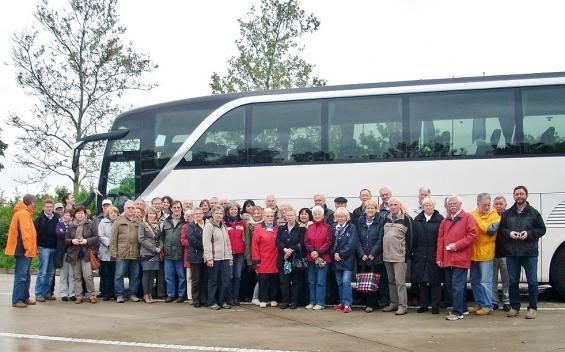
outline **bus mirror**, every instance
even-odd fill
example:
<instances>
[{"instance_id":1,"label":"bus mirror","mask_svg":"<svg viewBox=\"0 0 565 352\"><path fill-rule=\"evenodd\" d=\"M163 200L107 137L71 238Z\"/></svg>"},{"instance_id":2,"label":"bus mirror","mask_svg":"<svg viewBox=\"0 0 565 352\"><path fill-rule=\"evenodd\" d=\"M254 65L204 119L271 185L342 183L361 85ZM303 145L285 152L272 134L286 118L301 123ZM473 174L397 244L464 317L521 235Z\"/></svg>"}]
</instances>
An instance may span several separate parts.
<instances>
[{"instance_id":1,"label":"bus mirror","mask_svg":"<svg viewBox=\"0 0 565 352\"><path fill-rule=\"evenodd\" d=\"M107 141L119 139L125 137L129 133L129 129L122 129L104 133L87 136L79 140L75 145L73 150L72 169L75 173L79 166L80 153L81 151L87 143L106 140Z\"/></svg>"}]
</instances>

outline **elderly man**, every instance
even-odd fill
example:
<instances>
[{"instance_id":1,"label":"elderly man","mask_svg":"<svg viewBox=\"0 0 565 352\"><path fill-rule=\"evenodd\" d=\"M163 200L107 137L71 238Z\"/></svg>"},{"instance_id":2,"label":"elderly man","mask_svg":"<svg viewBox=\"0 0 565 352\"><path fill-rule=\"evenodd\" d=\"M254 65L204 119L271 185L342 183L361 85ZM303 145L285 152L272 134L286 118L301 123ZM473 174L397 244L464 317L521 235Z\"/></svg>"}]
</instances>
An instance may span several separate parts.
<instances>
[{"instance_id":1,"label":"elderly man","mask_svg":"<svg viewBox=\"0 0 565 352\"><path fill-rule=\"evenodd\" d=\"M265 202L266 208L271 208L275 213L275 219L279 218L278 217L279 210L275 196L271 194L266 197Z\"/></svg>"},{"instance_id":2,"label":"elderly man","mask_svg":"<svg viewBox=\"0 0 565 352\"><path fill-rule=\"evenodd\" d=\"M15 257L14 282L12 296L12 306L18 308L25 308L29 305L35 305L36 303L30 300L29 290L31 280L30 269L32 258L38 256L37 235L33 220L33 211L36 200L35 196L29 194L25 194L21 201L16 204L13 217L11 221L7 237L5 252L6 255Z\"/></svg>"},{"instance_id":3,"label":"elderly man","mask_svg":"<svg viewBox=\"0 0 565 352\"><path fill-rule=\"evenodd\" d=\"M477 237L476 225L473 216L467 213L461 208L462 202L458 196L454 195L447 198L447 205L448 213L446 218L442 222L439 229L436 258L437 265L445 270L447 283L452 296L453 308L452 312L445 318L449 321L463 319L464 314L468 312L465 301L465 293L468 271L470 267L473 247Z\"/></svg>"},{"instance_id":4,"label":"elderly man","mask_svg":"<svg viewBox=\"0 0 565 352\"><path fill-rule=\"evenodd\" d=\"M418 195L418 205L410 211L409 216L410 214L413 219L423 211L422 202L425 198L431 197L431 192L430 188L426 186L423 186L419 188Z\"/></svg>"},{"instance_id":5,"label":"elderly man","mask_svg":"<svg viewBox=\"0 0 565 352\"><path fill-rule=\"evenodd\" d=\"M499 296L498 292L499 274L500 272L500 279L502 287L502 297L503 309L506 313L511 310L509 295L509 281L507 265L505 257L501 256L500 251L500 246L498 243L500 240L500 236L497 236L495 251L495 257L493 261L493 284L492 288L493 296L493 310L499 309ZM507 202L504 196L499 195L494 198L493 204L499 216L501 217L507 206Z\"/></svg>"},{"instance_id":6,"label":"elderly man","mask_svg":"<svg viewBox=\"0 0 565 352\"><path fill-rule=\"evenodd\" d=\"M526 186L516 186L513 191L514 205L503 213L498 232L501 246L501 255L506 256L509 276L509 290L511 309L507 314L508 317L518 317L520 309L520 298L519 285L521 269L523 267L526 275L528 286L528 305L526 319L535 319L537 315L538 289L537 274L537 267L539 251L538 246L539 239L546 233L546 228L540 213L527 202L528 192Z\"/></svg>"},{"instance_id":7,"label":"elderly man","mask_svg":"<svg viewBox=\"0 0 565 352\"><path fill-rule=\"evenodd\" d=\"M191 199L184 199L182 203L182 208L183 212L186 212L193 209L193 200Z\"/></svg>"},{"instance_id":8,"label":"elderly man","mask_svg":"<svg viewBox=\"0 0 565 352\"><path fill-rule=\"evenodd\" d=\"M327 207L326 203L326 199L324 194L318 193L319 194L315 194L313 198L314 202L314 206L321 206L324 210L324 221L330 225L333 224L334 220L333 211Z\"/></svg>"},{"instance_id":9,"label":"elderly man","mask_svg":"<svg viewBox=\"0 0 565 352\"><path fill-rule=\"evenodd\" d=\"M411 253L411 247L413 231L412 228L412 219L401 210L401 203L397 198L391 197L387 199L390 210L385 219L381 232L383 240L383 258L387 273L389 284L390 304L382 310L385 312L390 312L395 311L395 315L405 315L407 312L408 300L406 286L406 279L407 263Z\"/></svg>"},{"instance_id":10,"label":"elderly man","mask_svg":"<svg viewBox=\"0 0 565 352\"><path fill-rule=\"evenodd\" d=\"M370 190L365 188L366 189L361 189L359 193L359 198L361 202L361 205L353 211L353 215L350 221L354 224L357 225L358 221L361 216L364 216L364 211L366 203L372 199L372 195Z\"/></svg>"},{"instance_id":11,"label":"elderly man","mask_svg":"<svg viewBox=\"0 0 565 352\"><path fill-rule=\"evenodd\" d=\"M473 248L471 270L471 282L475 303L474 307L470 308L469 311L478 315L488 315L492 310L492 263L495 253L495 243L500 217L495 209L491 209L491 199L489 194L482 193L477 196L477 209L471 213L476 220L477 234L478 236Z\"/></svg>"},{"instance_id":12,"label":"elderly man","mask_svg":"<svg viewBox=\"0 0 565 352\"><path fill-rule=\"evenodd\" d=\"M136 295L139 289L140 277L138 230L139 223L135 215L135 206L133 201L129 200L124 203L124 213L115 220L112 226L110 243L111 257L116 260L116 264L114 280L116 303L124 303L124 295L125 291L124 284L124 278L128 273L129 281L129 286L130 300L137 303L140 299Z\"/></svg>"}]
</instances>

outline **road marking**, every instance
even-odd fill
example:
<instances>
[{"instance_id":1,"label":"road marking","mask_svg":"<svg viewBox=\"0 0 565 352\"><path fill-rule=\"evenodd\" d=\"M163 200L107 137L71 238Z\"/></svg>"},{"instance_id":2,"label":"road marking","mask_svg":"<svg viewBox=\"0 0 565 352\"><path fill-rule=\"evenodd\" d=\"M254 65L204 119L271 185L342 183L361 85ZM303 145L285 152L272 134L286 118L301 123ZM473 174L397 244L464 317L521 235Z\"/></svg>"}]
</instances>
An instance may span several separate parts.
<instances>
[{"instance_id":1,"label":"road marking","mask_svg":"<svg viewBox=\"0 0 565 352\"><path fill-rule=\"evenodd\" d=\"M259 349L237 348L224 347L202 346L179 345L173 344L161 344L137 342L106 340L75 338L52 336L35 335L0 332L0 337L8 337L22 339L42 340L62 342L80 343L102 345L113 345L137 347L150 348L170 349L175 350L202 351L227 352L299 352L297 351L289 351L277 350Z\"/></svg>"}]
</instances>

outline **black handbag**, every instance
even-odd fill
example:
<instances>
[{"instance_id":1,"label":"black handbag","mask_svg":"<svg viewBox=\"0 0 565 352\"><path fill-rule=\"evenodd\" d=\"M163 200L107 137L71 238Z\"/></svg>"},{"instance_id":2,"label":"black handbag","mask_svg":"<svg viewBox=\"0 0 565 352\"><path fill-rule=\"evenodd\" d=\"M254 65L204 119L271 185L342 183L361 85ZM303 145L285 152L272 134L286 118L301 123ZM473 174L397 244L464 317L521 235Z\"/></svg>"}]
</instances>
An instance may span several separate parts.
<instances>
[{"instance_id":1,"label":"black handbag","mask_svg":"<svg viewBox=\"0 0 565 352\"><path fill-rule=\"evenodd\" d=\"M298 257L300 258L294 258L292 261L292 267L293 269L302 270L306 270L308 265L306 259L302 257Z\"/></svg>"}]
</instances>

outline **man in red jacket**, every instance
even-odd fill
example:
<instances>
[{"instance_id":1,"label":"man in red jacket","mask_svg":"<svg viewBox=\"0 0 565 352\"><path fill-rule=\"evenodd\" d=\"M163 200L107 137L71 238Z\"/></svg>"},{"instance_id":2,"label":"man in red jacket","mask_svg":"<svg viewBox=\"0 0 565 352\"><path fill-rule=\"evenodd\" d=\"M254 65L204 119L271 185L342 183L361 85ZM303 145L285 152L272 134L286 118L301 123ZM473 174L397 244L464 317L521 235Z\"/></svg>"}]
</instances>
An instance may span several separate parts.
<instances>
[{"instance_id":1,"label":"man in red jacket","mask_svg":"<svg viewBox=\"0 0 565 352\"><path fill-rule=\"evenodd\" d=\"M458 196L454 195L447 198L447 215L441 224L439 230L436 259L438 266L442 267L446 272L446 278L451 280L451 286L450 291L452 296L453 306L453 311L445 318L448 320L456 320L463 319L464 315L468 312L465 300L465 292L468 272L471 263L472 249L477 237L476 225L473 216L467 213L461 209L462 202Z\"/></svg>"}]
</instances>

